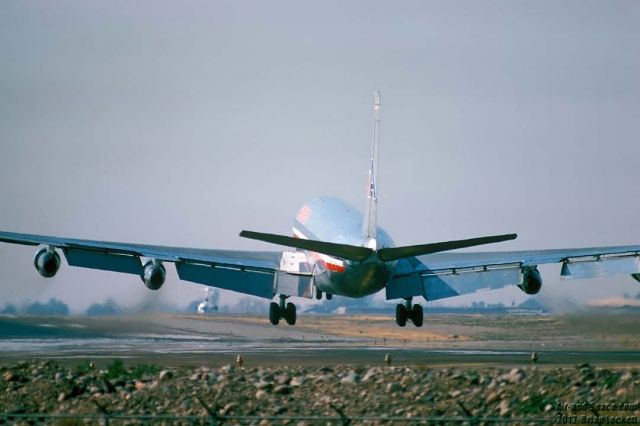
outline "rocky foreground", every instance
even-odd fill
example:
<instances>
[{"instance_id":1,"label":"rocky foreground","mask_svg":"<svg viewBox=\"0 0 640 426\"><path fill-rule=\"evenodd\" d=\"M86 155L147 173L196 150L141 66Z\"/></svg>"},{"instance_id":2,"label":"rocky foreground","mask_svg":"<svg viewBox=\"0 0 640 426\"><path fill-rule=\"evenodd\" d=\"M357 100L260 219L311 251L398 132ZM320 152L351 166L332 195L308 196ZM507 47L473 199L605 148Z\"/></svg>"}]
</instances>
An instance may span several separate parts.
<instances>
[{"instance_id":1,"label":"rocky foreground","mask_svg":"<svg viewBox=\"0 0 640 426\"><path fill-rule=\"evenodd\" d=\"M584 364L572 368L540 369L535 366L509 369L456 367L452 368L433 368L393 366L356 367L344 366L328 368L308 367L246 367L230 365L219 368L187 368L165 369L152 365L125 366L120 360L101 368L87 362L68 369L52 361L33 361L0 368L0 411L7 422L7 413L96 414L103 410L111 414L150 415L208 416L208 411L220 416L263 416L271 419L227 419L231 423L282 423L288 422L271 416L337 416L356 417L355 423L380 423L380 421L366 421L361 418L375 416L413 418L428 416L450 417L510 418L559 420L558 415L585 416L640 417L640 371L632 369L597 368ZM313 420L294 419L293 424L318 424ZM587 405L588 403L617 405ZM8 421L21 423L14 418Z\"/></svg>"}]
</instances>

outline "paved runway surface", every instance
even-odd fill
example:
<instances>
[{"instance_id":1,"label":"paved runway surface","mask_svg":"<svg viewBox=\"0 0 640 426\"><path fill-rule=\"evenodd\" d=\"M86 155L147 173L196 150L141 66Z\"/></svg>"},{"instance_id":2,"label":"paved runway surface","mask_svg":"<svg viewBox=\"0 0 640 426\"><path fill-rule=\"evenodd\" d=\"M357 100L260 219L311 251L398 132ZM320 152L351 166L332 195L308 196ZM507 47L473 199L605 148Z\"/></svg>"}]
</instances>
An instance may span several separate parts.
<instances>
[{"instance_id":1,"label":"paved runway surface","mask_svg":"<svg viewBox=\"0 0 640 426\"><path fill-rule=\"evenodd\" d=\"M253 317L157 315L138 317L86 318L0 317L0 363L9 363L24 359L38 358L55 359L64 363L75 363L89 358L99 364L118 358L133 362L151 362L166 365L206 365L215 366L233 363L238 353L243 356L247 365L374 365L383 363L385 354L390 354L393 363L429 366L462 365L488 365L505 366L531 364L530 357L533 350L539 354L539 367L554 367L584 363L600 365L640 365L640 354L637 336L624 336L619 339L595 338L589 333L575 336L562 327L549 322L547 318L517 318L523 322L523 329L530 330L539 325L541 335L556 330L551 339L534 335L519 336L515 334L499 335L499 317L491 321L493 328L481 317L473 317L475 328L464 323L466 319L451 316L435 319L431 329L398 329L385 317L311 317L298 327L272 326L262 317Z\"/></svg>"}]
</instances>

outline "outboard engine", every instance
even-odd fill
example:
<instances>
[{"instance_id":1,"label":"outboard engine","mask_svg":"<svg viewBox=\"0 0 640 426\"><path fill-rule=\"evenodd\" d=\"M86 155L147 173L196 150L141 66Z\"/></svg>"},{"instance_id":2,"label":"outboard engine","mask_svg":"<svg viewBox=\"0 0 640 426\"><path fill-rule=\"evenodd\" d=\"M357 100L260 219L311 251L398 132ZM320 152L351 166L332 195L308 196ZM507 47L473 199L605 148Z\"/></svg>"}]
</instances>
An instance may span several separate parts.
<instances>
[{"instance_id":1,"label":"outboard engine","mask_svg":"<svg viewBox=\"0 0 640 426\"><path fill-rule=\"evenodd\" d=\"M539 292L542 286L542 279L540 274L536 266L524 266L522 269L523 279L522 284L518 285L519 288L527 294L531 295L536 294Z\"/></svg>"},{"instance_id":2,"label":"outboard engine","mask_svg":"<svg viewBox=\"0 0 640 426\"><path fill-rule=\"evenodd\" d=\"M144 283L146 287L152 290L157 290L161 288L165 281L166 277L166 271L163 265L159 262L154 260L146 263L143 268L143 273L141 276L141 278Z\"/></svg>"},{"instance_id":3,"label":"outboard engine","mask_svg":"<svg viewBox=\"0 0 640 426\"><path fill-rule=\"evenodd\" d=\"M34 260L34 265L37 270L42 277L49 278L55 276L60 267L61 263L60 257L57 252L53 249L44 248L36 253Z\"/></svg>"}]
</instances>

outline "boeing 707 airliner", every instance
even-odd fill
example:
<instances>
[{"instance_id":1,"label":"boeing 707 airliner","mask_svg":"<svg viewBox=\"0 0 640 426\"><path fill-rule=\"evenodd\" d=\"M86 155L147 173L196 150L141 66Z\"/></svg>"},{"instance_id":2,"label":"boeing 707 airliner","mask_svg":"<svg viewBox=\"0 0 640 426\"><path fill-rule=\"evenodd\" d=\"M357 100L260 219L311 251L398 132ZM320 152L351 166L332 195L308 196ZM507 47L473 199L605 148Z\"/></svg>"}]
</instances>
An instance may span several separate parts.
<instances>
[{"instance_id":1,"label":"boeing 707 airliner","mask_svg":"<svg viewBox=\"0 0 640 426\"><path fill-rule=\"evenodd\" d=\"M417 327L423 326L423 310L421 305L413 302L414 297L421 297L428 301L452 297L477 291L515 285L528 294L536 294L541 290L542 280L536 265L551 263L562 263L561 277L567 279L626 274L640 282L640 245L628 246L493 252L457 252L453 250L516 239L516 233L407 246L395 246L389 235L377 225L377 169L381 102L380 93L375 92L373 106L374 124L366 202L364 212L337 198L323 196L308 202L296 213L291 236L242 230L240 236L292 248L286 251L235 251L215 249L184 248L87 240L5 232L0 232L0 242L39 246L33 264L42 277L54 277L61 266L61 251L69 265L138 275L150 290L160 290L166 278L165 263L174 263L179 279L272 300L269 314L270 322L276 326L283 318L289 326L296 324L296 305L287 301L290 297L323 298L330 299L335 295L357 298L373 294L384 289L388 300L400 299L396 307L396 323L403 328L409 320Z\"/></svg>"}]
</instances>

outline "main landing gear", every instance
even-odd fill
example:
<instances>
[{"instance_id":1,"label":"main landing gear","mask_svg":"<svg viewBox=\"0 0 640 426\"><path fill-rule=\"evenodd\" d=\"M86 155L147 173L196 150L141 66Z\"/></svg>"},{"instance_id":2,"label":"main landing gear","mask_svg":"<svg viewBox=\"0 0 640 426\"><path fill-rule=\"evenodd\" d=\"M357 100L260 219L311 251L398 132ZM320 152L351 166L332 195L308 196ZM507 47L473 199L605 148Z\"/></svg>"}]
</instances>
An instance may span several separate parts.
<instances>
[{"instance_id":1,"label":"main landing gear","mask_svg":"<svg viewBox=\"0 0 640 426\"><path fill-rule=\"evenodd\" d=\"M317 300L321 300L323 292L317 288L315 290L315 297ZM332 294L324 292L327 300L332 300Z\"/></svg>"},{"instance_id":2,"label":"main landing gear","mask_svg":"<svg viewBox=\"0 0 640 426\"><path fill-rule=\"evenodd\" d=\"M416 304L412 305L412 299L407 297L405 304L398 304L396 307L396 322L398 326L403 327L406 325L408 319L412 321L416 327L421 327L423 324L423 309L420 304Z\"/></svg>"},{"instance_id":3,"label":"main landing gear","mask_svg":"<svg viewBox=\"0 0 640 426\"><path fill-rule=\"evenodd\" d=\"M280 319L284 319L290 325L295 325L296 321L296 307L293 303L289 302L285 304L286 300L288 296L280 295L280 303L273 302L272 301L270 305L269 316L271 324L278 325Z\"/></svg>"}]
</instances>

